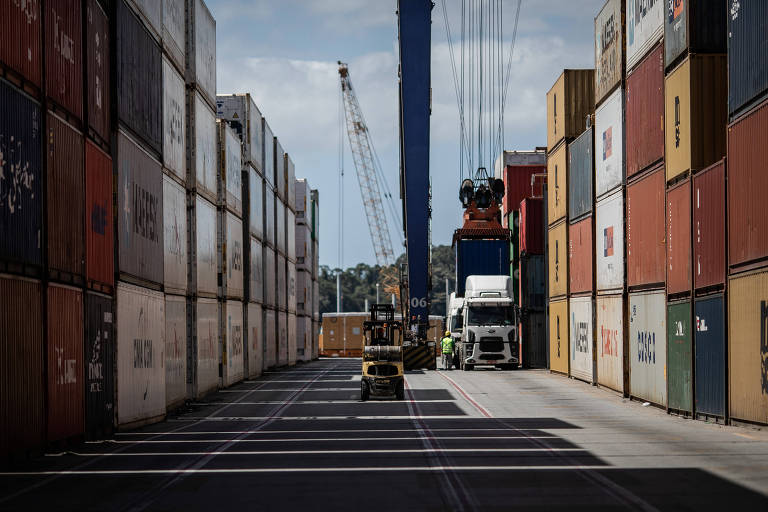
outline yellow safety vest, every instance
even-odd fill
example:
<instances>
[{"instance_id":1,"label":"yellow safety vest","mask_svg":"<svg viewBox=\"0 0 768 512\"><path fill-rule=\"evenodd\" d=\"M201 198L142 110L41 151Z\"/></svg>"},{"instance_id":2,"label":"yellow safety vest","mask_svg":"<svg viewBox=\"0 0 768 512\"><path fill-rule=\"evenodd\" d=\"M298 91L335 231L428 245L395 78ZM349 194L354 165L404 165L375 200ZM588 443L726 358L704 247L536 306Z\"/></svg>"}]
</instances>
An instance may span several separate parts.
<instances>
[{"instance_id":1,"label":"yellow safety vest","mask_svg":"<svg viewBox=\"0 0 768 512\"><path fill-rule=\"evenodd\" d=\"M441 348L443 353L447 354L451 354L453 350L454 346L454 342L452 338L450 337L444 337L441 341Z\"/></svg>"}]
</instances>

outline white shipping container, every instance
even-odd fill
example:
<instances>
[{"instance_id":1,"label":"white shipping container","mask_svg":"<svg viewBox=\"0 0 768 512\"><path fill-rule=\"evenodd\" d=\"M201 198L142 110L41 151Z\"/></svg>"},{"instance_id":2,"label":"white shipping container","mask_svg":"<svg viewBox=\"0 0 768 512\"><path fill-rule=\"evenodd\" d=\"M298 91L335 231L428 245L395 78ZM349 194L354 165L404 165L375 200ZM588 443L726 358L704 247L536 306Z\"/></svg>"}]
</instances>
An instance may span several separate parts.
<instances>
[{"instance_id":1,"label":"white shipping container","mask_svg":"<svg viewBox=\"0 0 768 512\"><path fill-rule=\"evenodd\" d=\"M263 254L263 248L261 242L250 236L250 268L249 301L259 303L263 302L264 298Z\"/></svg>"},{"instance_id":2,"label":"white shipping container","mask_svg":"<svg viewBox=\"0 0 768 512\"><path fill-rule=\"evenodd\" d=\"M187 332L186 297L165 294L165 377L166 409L169 410L183 403L187 395L187 370L186 366L187 358Z\"/></svg>"},{"instance_id":3,"label":"white shipping container","mask_svg":"<svg viewBox=\"0 0 768 512\"><path fill-rule=\"evenodd\" d=\"M262 122L264 137L264 164L263 175L267 182L268 186L274 189L275 185L274 179L275 167L274 135L265 118L262 118Z\"/></svg>"},{"instance_id":4,"label":"white shipping container","mask_svg":"<svg viewBox=\"0 0 768 512\"><path fill-rule=\"evenodd\" d=\"M261 240L264 235L264 180L257 172L255 168L249 166L249 228L251 234Z\"/></svg>"},{"instance_id":5,"label":"white shipping container","mask_svg":"<svg viewBox=\"0 0 768 512\"><path fill-rule=\"evenodd\" d=\"M286 205L290 210L295 211L296 209L294 188L295 178L295 165L290 156L286 153L286 167L285 171L286 179Z\"/></svg>"},{"instance_id":6,"label":"white shipping container","mask_svg":"<svg viewBox=\"0 0 768 512\"><path fill-rule=\"evenodd\" d=\"M163 293L119 282L116 290L117 315L117 425L130 425L162 418L166 410L165 372L163 359L165 322L164 299Z\"/></svg>"},{"instance_id":7,"label":"white shipping container","mask_svg":"<svg viewBox=\"0 0 768 512\"><path fill-rule=\"evenodd\" d=\"M263 146L263 135L262 116L251 95L247 93L241 94L217 95L216 101L217 107L217 118L226 120L235 130L243 143L244 163L251 163L259 172L263 172L263 162L262 158Z\"/></svg>"},{"instance_id":8,"label":"white shipping container","mask_svg":"<svg viewBox=\"0 0 768 512\"><path fill-rule=\"evenodd\" d=\"M162 30L163 4L156 0L128 0L139 17L154 39L158 41L161 39Z\"/></svg>"},{"instance_id":9,"label":"white shipping container","mask_svg":"<svg viewBox=\"0 0 768 512\"><path fill-rule=\"evenodd\" d=\"M311 213L307 210L309 195L309 186L307 180L303 178L294 180L294 206L296 213L296 220L297 224L308 224L310 220L309 217Z\"/></svg>"},{"instance_id":10,"label":"white shipping container","mask_svg":"<svg viewBox=\"0 0 768 512\"><path fill-rule=\"evenodd\" d=\"M286 258L281 254L277 252L276 260L277 290L277 310L285 311L287 307L287 290L286 267Z\"/></svg>"},{"instance_id":11,"label":"white shipping container","mask_svg":"<svg viewBox=\"0 0 768 512\"><path fill-rule=\"evenodd\" d=\"M277 322L278 320L277 329L278 340L277 351L277 362L278 366L284 366L289 363L288 354L288 350L287 313L284 311L278 311L277 316Z\"/></svg>"},{"instance_id":12,"label":"white shipping container","mask_svg":"<svg viewBox=\"0 0 768 512\"><path fill-rule=\"evenodd\" d=\"M667 406L666 360L667 350L666 311L665 290L658 291L630 293L628 318L629 326L630 395L663 406Z\"/></svg>"},{"instance_id":13,"label":"white shipping container","mask_svg":"<svg viewBox=\"0 0 768 512\"><path fill-rule=\"evenodd\" d=\"M663 36L664 28L664 17L665 7L669 2L658 0L626 0L626 35L627 71L628 73Z\"/></svg>"},{"instance_id":14,"label":"white shipping container","mask_svg":"<svg viewBox=\"0 0 768 512\"><path fill-rule=\"evenodd\" d=\"M276 193L281 200L285 201L286 195L286 184L285 177L286 157L285 152L278 138L274 137L275 153L275 158L274 181Z\"/></svg>"},{"instance_id":15,"label":"white shipping container","mask_svg":"<svg viewBox=\"0 0 768 512\"><path fill-rule=\"evenodd\" d=\"M313 318L312 326L313 324L312 334L312 359L317 359L319 355L319 337L321 329L321 325L319 317L314 319Z\"/></svg>"},{"instance_id":16,"label":"white shipping container","mask_svg":"<svg viewBox=\"0 0 768 512\"><path fill-rule=\"evenodd\" d=\"M295 213L289 209L286 209L286 245L287 247L286 254L289 261L296 262L296 232Z\"/></svg>"},{"instance_id":17,"label":"white shipping container","mask_svg":"<svg viewBox=\"0 0 768 512\"><path fill-rule=\"evenodd\" d=\"M163 55L163 166L183 181L186 179L186 146L185 129L186 117L185 84L183 78L175 69L167 58Z\"/></svg>"},{"instance_id":18,"label":"white shipping container","mask_svg":"<svg viewBox=\"0 0 768 512\"><path fill-rule=\"evenodd\" d=\"M191 261L189 291L195 294L215 297L218 290L218 264L216 231L217 227L217 212L215 206L199 195L194 195L194 208L189 211L191 227L190 231L195 237L190 246L194 252L190 257Z\"/></svg>"},{"instance_id":19,"label":"white shipping container","mask_svg":"<svg viewBox=\"0 0 768 512\"><path fill-rule=\"evenodd\" d=\"M163 17L162 21L163 27L163 45L167 53L171 57L178 70L185 70L185 0L162 0L163 12Z\"/></svg>"},{"instance_id":20,"label":"white shipping container","mask_svg":"<svg viewBox=\"0 0 768 512\"><path fill-rule=\"evenodd\" d=\"M222 303L221 311L222 319L221 331L223 335L222 340L222 364L223 372L222 379L225 388L243 380L244 354L243 329L243 302L234 300L227 300Z\"/></svg>"},{"instance_id":21,"label":"white shipping container","mask_svg":"<svg viewBox=\"0 0 768 512\"><path fill-rule=\"evenodd\" d=\"M313 242L313 259L312 274L314 280L318 279L319 273L319 243L317 237Z\"/></svg>"},{"instance_id":22,"label":"white shipping container","mask_svg":"<svg viewBox=\"0 0 768 512\"><path fill-rule=\"evenodd\" d=\"M192 385L191 395L199 399L218 388L219 378L220 345L219 330L220 325L219 316L219 305L216 299L197 298L192 304L194 315L195 337L191 340L195 349L194 357L190 364L195 370L193 378L191 379Z\"/></svg>"},{"instance_id":23,"label":"white shipping container","mask_svg":"<svg viewBox=\"0 0 768 512\"><path fill-rule=\"evenodd\" d=\"M624 304L622 295L608 295L596 297L597 365L597 372L598 384L612 389L624 393L623 351L624 329Z\"/></svg>"},{"instance_id":24,"label":"white shipping container","mask_svg":"<svg viewBox=\"0 0 768 512\"><path fill-rule=\"evenodd\" d=\"M288 313L287 318L287 335L288 357L288 365L295 365L297 360L298 353L297 352L297 329L296 325L297 321L297 316L293 313Z\"/></svg>"},{"instance_id":25,"label":"white shipping container","mask_svg":"<svg viewBox=\"0 0 768 512\"><path fill-rule=\"evenodd\" d=\"M221 282L223 286L221 297L244 299L243 246L243 232L242 221L229 211L219 212L219 271L222 276Z\"/></svg>"},{"instance_id":26,"label":"white shipping container","mask_svg":"<svg viewBox=\"0 0 768 512\"><path fill-rule=\"evenodd\" d=\"M311 275L310 273L304 270L298 269L296 281L297 285L296 297L298 313L311 316L313 312L312 306L313 294Z\"/></svg>"},{"instance_id":27,"label":"white shipping container","mask_svg":"<svg viewBox=\"0 0 768 512\"><path fill-rule=\"evenodd\" d=\"M297 290L296 281L297 277L296 264L290 261L287 261L286 277L287 281L287 309L289 313L297 313Z\"/></svg>"},{"instance_id":28,"label":"white shipping container","mask_svg":"<svg viewBox=\"0 0 768 512\"><path fill-rule=\"evenodd\" d=\"M308 321L311 327L311 319L305 316L297 316L296 321L296 335L297 357L297 361L308 361L311 354L311 342L307 342L307 337L311 335L311 328L307 326Z\"/></svg>"},{"instance_id":29,"label":"white shipping container","mask_svg":"<svg viewBox=\"0 0 768 512\"><path fill-rule=\"evenodd\" d=\"M264 316L264 329L265 333L264 356L265 361L264 368L270 368L277 365L277 349L278 339L276 331L277 325L277 318L276 311L266 308Z\"/></svg>"},{"instance_id":30,"label":"white shipping container","mask_svg":"<svg viewBox=\"0 0 768 512\"><path fill-rule=\"evenodd\" d=\"M312 303L313 313L313 320L320 320L320 312L319 314L320 304L319 285L317 280L313 280L313 299Z\"/></svg>"},{"instance_id":31,"label":"white shipping container","mask_svg":"<svg viewBox=\"0 0 768 512\"><path fill-rule=\"evenodd\" d=\"M197 91L189 91L187 97L188 135L188 184L193 185L196 191L215 204L217 200L217 174L216 127L215 114Z\"/></svg>"},{"instance_id":32,"label":"white shipping container","mask_svg":"<svg viewBox=\"0 0 768 512\"><path fill-rule=\"evenodd\" d=\"M624 151L624 108L623 89L619 88L611 94L597 110L595 116L595 165L596 197L600 197L620 186L623 182L625 173L624 168L625 164Z\"/></svg>"},{"instance_id":33,"label":"white shipping container","mask_svg":"<svg viewBox=\"0 0 768 512\"><path fill-rule=\"evenodd\" d=\"M275 199L276 237L276 247L279 253L286 254L286 209L282 200L279 197Z\"/></svg>"},{"instance_id":34,"label":"white shipping container","mask_svg":"<svg viewBox=\"0 0 768 512\"><path fill-rule=\"evenodd\" d=\"M164 281L165 291L175 293L185 294L187 290L188 267L187 252L187 223L186 192L183 187L168 176L163 175L163 203Z\"/></svg>"},{"instance_id":35,"label":"white shipping container","mask_svg":"<svg viewBox=\"0 0 768 512\"><path fill-rule=\"evenodd\" d=\"M274 250L267 246L263 246L263 252L264 256L263 260L264 290L264 304L275 309L277 305L276 292L277 292L276 257Z\"/></svg>"},{"instance_id":36,"label":"white shipping container","mask_svg":"<svg viewBox=\"0 0 768 512\"><path fill-rule=\"evenodd\" d=\"M186 15L186 78L187 84L195 84L202 90L212 109L215 105L216 95L216 22L203 0L187 0Z\"/></svg>"},{"instance_id":37,"label":"white shipping container","mask_svg":"<svg viewBox=\"0 0 768 512\"><path fill-rule=\"evenodd\" d=\"M219 205L223 206L242 218L242 162L241 155L242 151L240 141L235 132L226 122L218 121L218 147L219 163L218 167L219 185Z\"/></svg>"},{"instance_id":38,"label":"white shipping container","mask_svg":"<svg viewBox=\"0 0 768 512\"><path fill-rule=\"evenodd\" d=\"M262 305L251 303L247 305L248 339L248 378L255 378L262 375L263 365L263 345L264 341L263 318Z\"/></svg>"},{"instance_id":39,"label":"white shipping container","mask_svg":"<svg viewBox=\"0 0 768 512\"><path fill-rule=\"evenodd\" d=\"M594 383L593 342L593 314L591 297L570 298L570 343L571 347L570 362L570 370L571 376L590 383Z\"/></svg>"},{"instance_id":40,"label":"white shipping container","mask_svg":"<svg viewBox=\"0 0 768 512\"><path fill-rule=\"evenodd\" d=\"M297 269L311 272L312 262L312 245L310 229L308 225L297 223L295 226L295 239L296 255Z\"/></svg>"},{"instance_id":41,"label":"white shipping container","mask_svg":"<svg viewBox=\"0 0 768 512\"><path fill-rule=\"evenodd\" d=\"M270 246L274 247L276 242L275 225L275 208L276 198L274 194L274 190L268 185L266 185L264 197L265 203L265 234L264 241Z\"/></svg>"},{"instance_id":42,"label":"white shipping container","mask_svg":"<svg viewBox=\"0 0 768 512\"><path fill-rule=\"evenodd\" d=\"M595 254L597 274L597 291L622 290L624 285L624 215L623 194L621 188L613 194L598 201L596 209Z\"/></svg>"}]
</instances>

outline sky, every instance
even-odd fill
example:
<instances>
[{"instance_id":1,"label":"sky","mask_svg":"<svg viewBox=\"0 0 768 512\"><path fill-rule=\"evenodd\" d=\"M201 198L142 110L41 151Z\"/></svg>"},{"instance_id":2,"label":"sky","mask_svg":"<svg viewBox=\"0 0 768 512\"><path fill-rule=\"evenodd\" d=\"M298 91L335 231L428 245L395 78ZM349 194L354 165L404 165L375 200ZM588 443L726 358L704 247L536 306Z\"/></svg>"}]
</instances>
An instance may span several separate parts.
<instances>
[{"instance_id":1,"label":"sky","mask_svg":"<svg viewBox=\"0 0 768 512\"><path fill-rule=\"evenodd\" d=\"M340 90L337 60L348 63L350 76L395 203L400 208L398 180L399 152L396 0L206 0L217 24L217 93L251 93L274 132L295 163L297 177L306 178L312 188L319 189L320 215L320 264L334 268L376 263L346 132L340 132ZM504 117L505 150L529 150L546 145L546 118L545 95L564 68L594 68L594 19L605 0L522 0ZM458 199L460 120L443 11L448 14L456 66L459 66L461 0L436 0L432 15L432 101L430 163L432 186L432 245L450 244L452 233L461 223L462 209ZM502 29L505 44L504 61L509 57L517 0L503 0ZM390 220L390 231L395 255L403 252L401 227ZM340 135L344 144L343 202L340 193ZM343 220L343 250L340 257L340 216Z\"/></svg>"}]
</instances>

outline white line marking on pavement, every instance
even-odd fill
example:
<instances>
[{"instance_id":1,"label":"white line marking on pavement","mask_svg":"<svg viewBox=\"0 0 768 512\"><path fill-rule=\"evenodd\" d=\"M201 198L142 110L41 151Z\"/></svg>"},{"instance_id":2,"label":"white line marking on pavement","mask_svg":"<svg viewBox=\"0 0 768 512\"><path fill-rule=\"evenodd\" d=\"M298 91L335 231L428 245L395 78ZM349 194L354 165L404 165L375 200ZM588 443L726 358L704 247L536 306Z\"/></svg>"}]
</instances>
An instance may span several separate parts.
<instances>
[{"instance_id":1,"label":"white line marking on pavement","mask_svg":"<svg viewBox=\"0 0 768 512\"><path fill-rule=\"evenodd\" d=\"M552 450L539 448L483 448L479 449L471 448L424 448L422 449L375 449L353 450L282 450L270 451L266 450L250 451L204 451L182 452L134 452L128 453L124 452L118 453L107 452L99 453L64 452L50 456L71 455L82 457L113 457L172 456L217 456L228 455L232 456L271 455L341 455L348 454L352 455L359 454L413 454L450 452L451 453L498 453L543 452ZM586 450L579 448L562 448L557 451L576 451L585 452Z\"/></svg>"},{"instance_id":2,"label":"white line marking on pavement","mask_svg":"<svg viewBox=\"0 0 768 512\"><path fill-rule=\"evenodd\" d=\"M359 400L355 394L355 399L339 400L315 400L295 401L290 405L314 405L321 404L325 405L330 404L358 404ZM232 402L192 403L193 406L213 406L226 404L239 405L271 405L285 403L281 400L265 400L267 401L243 402ZM455 400L418 400L419 403L450 403L455 402ZM366 403L373 404L395 404L400 403L389 400L372 400Z\"/></svg>"},{"instance_id":3,"label":"white line marking on pavement","mask_svg":"<svg viewBox=\"0 0 768 512\"><path fill-rule=\"evenodd\" d=\"M361 432L365 433L376 432L405 432L412 433L414 429L322 429L318 430L262 430L252 434L274 434L315 433L330 433L335 432L352 433ZM166 432L119 432L115 434L118 436L133 436L180 435L190 435L233 434L252 433L249 431L238 430L236 431L182 431L176 432L172 431ZM492 432L529 431L538 432L539 429L486 428L431 428L431 432ZM552 435L540 436L550 438L557 436ZM529 437L521 433L520 437ZM95 441L95 443L101 443L105 441Z\"/></svg>"},{"instance_id":4,"label":"white line marking on pavement","mask_svg":"<svg viewBox=\"0 0 768 512\"><path fill-rule=\"evenodd\" d=\"M169 419L168 422L196 420L201 421L250 421L273 420L276 422L289 421L342 420L349 419L372 420L385 420L390 419L395 420L400 419L404 420L413 419L467 419L466 415L441 415L425 416L403 415L376 415L362 416L348 415L326 416L284 416L274 418L257 416L256 417L244 416L227 417L187 416L183 420Z\"/></svg>"},{"instance_id":5,"label":"white line marking on pavement","mask_svg":"<svg viewBox=\"0 0 768 512\"><path fill-rule=\"evenodd\" d=\"M371 437L349 438L314 438L310 437L300 438L280 438L258 439L182 439L160 440L118 440L109 442L113 444L163 444L192 443L211 443L222 442L245 443L268 443L291 442L331 442L338 441L343 442L366 441L388 441L417 440L423 439L421 437L411 436L399 436L397 437ZM450 436L432 436L431 439L450 440L492 440L531 439L553 439L553 436Z\"/></svg>"}]
</instances>

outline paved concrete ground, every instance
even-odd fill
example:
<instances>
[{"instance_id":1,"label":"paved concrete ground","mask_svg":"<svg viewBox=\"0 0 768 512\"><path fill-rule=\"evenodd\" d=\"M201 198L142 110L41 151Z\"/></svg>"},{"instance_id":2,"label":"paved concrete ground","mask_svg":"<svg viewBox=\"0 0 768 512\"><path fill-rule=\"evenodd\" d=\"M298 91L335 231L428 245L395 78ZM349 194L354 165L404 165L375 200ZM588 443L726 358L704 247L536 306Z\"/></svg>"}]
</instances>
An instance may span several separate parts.
<instances>
[{"instance_id":1,"label":"paved concrete ground","mask_svg":"<svg viewBox=\"0 0 768 512\"><path fill-rule=\"evenodd\" d=\"M0 475L0 510L301 510L446 510L577 509L706 510L711 509L768 510L768 432L745 428L725 427L668 416L662 411L626 401L616 394L542 371L411 372L407 376L407 400L359 402L360 360L321 360L274 373L223 391L166 422L115 436L113 441L86 444L64 454L50 454Z\"/></svg>"}]
</instances>

